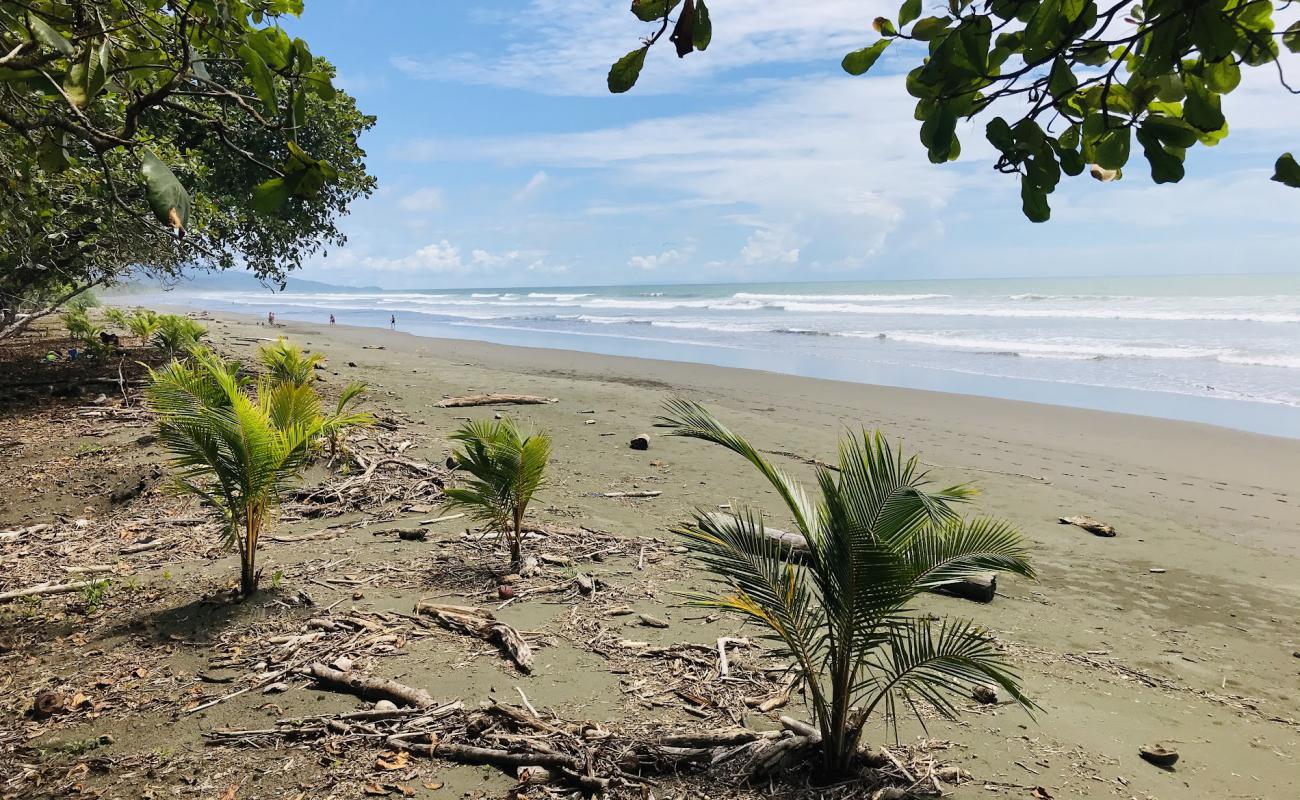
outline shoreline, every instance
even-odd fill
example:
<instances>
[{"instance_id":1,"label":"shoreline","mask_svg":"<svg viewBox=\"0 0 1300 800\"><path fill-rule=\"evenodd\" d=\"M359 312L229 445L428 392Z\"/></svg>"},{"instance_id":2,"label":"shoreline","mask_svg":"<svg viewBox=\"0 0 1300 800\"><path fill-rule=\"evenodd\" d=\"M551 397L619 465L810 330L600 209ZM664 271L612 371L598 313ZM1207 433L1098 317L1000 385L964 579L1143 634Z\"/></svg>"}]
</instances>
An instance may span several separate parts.
<instances>
[{"instance_id":1,"label":"shoreline","mask_svg":"<svg viewBox=\"0 0 1300 800\"><path fill-rule=\"evenodd\" d=\"M528 347L576 354L693 364L722 369L760 370L771 374L898 389L1001 400L1200 424L1233 430L1300 440L1300 408L1289 404L1228 397L1217 397L1157 389L1143 389L1022 377L1011 377L918 364L883 364L852 361L818 353L795 355L689 341L672 341L594 332L554 331L491 325L485 322L432 322L404 313L402 323L418 322L408 335L437 340L488 343L509 347ZM217 305L216 310L205 307L196 296L188 302L159 304L190 313L200 311L258 321L258 315ZM289 308L277 310L279 320L312 326L324 311ZM354 329L388 332L386 311L375 325L351 325Z\"/></svg>"}]
</instances>

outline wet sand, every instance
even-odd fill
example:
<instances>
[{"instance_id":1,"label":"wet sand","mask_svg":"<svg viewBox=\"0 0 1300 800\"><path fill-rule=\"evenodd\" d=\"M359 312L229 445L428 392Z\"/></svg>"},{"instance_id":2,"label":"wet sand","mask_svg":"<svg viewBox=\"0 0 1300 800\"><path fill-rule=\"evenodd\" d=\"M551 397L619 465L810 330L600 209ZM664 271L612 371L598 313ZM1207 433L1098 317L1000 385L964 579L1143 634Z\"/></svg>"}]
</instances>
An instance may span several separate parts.
<instances>
[{"instance_id":1,"label":"wet sand","mask_svg":"<svg viewBox=\"0 0 1300 800\"><path fill-rule=\"evenodd\" d=\"M555 438L554 475L542 512L633 535L658 535L697 506L709 507L737 498L776 511L772 495L738 457L699 442L656 436L652 423L664 399L676 393L701 401L762 449L828 459L843 432L878 428L920 456L938 482L974 481L985 491L974 510L1014 521L1034 547L1039 582L1003 577L995 603L983 607L947 598L926 598L927 610L975 617L999 635L1042 711L1034 719L1008 708L929 726L929 735L956 742L953 758L977 775L976 787L959 789L958 796L988 796L980 781L1001 782L1012 796L1039 784L1060 797L1292 797L1300 793L1300 493L1300 442L1202 425L1001 400L816 380L755 371L428 338L372 329L289 323L273 331L330 355L329 381L365 380L387 404L409 414L436 437L452 431L461 417L493 409L434 409L443 396L483 392L517 392L560 398L554 405L514 407L507 413L550 432ZM237 351L274 332L248 318L224 314L212 333ZM533 702L603 706L562 680L552 690L543 673L528 682ZM1137 747L1158 740L1183 752L1176 770L1165 772L1138 760ZM1087 513L1115 525L1119 536L1101 539L1056 518ZM613 501L592 494L631 487L660 489L661 497L637 503ZM627 441L638 432L652 434L650 451L631 451ZM696 634L703 642L740 626L728 621ZM795 459L772 455L785 468L810 478L811 470ZM884 741L886 733L873 724L866 737Z\"/></svg>"}]
</instances>

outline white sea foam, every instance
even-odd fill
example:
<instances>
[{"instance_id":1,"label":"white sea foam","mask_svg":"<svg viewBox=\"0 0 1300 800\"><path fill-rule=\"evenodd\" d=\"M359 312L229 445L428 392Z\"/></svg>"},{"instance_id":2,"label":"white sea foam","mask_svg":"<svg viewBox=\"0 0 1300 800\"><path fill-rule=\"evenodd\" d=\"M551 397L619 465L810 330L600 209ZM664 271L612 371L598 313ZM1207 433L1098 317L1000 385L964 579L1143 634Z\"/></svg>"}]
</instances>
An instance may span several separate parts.
<instances>
[{"instance_id":1,"label":"white sea foam","mask_svg":"<svg viewBox=\"0 0 1300 800\"><path fill-rule=\"evenodd\" d=\"M871 302L875 301L894 302L941 299L949 298L951 295L930 293L920 294L769 294L740 292L733 294L732 298L739 300L753 300L779 304L789 302L832 303L839 302Z\"/></svg>"}]
</instances>

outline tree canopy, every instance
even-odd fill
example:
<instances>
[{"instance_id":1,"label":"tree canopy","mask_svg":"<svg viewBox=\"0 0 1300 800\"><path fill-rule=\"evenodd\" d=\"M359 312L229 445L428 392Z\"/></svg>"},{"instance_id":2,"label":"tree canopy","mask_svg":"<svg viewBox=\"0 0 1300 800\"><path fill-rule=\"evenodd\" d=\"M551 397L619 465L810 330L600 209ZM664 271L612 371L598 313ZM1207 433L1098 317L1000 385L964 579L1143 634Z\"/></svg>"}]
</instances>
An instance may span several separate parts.
<instances>
[{"instance_id":1,"label":"tree canopy","mask_svg":"<svg viewBox=\"0 0 1300 800\"><path fill-rule=\"evenodd\" d=\"M140 271L167 279L191 264L214 268L245 266L263 279L277 282L318 249L346 241L334 223L354 199L374 191L357 138L375 122L357 109L353 99L333 86L334 67L280 27L281 17L302 13L303 0L0 0L0 241L0 337L19 311Z\"/></svg>"},{"instance_id":2,"label":"tree canopy","mask_svg":"<svg viewBox=\"0 0 1300 800\"><path fill-rule=\"evenodd\" d=\"M1114 3L1074 0L947 0L934 15L925 15L922 0L904 0L895 19L877 17L872 24L880 38L844 56L841 67L852 76L866 74L892 45L910 43L900 56L920 62L905 75L906 91L915 98L921 143L933 164L955 160L961 152L957 120L987 117L985 137L999 151L995 169L1019 176L1023 213L1035 223L1050 219L1049 197L1063 177L1087 172L1102 181L1119 179L1138 148L1155 183L1176 183L1184 177L1185 152L1196 145L1214 146L1229 134L1221 99L1239 86L1244 68L1274 70L1282 88L1293 95L1281 58L1282 49L1300 53L1300 22L1278 22L1291 0L1124 0ZM648 50L669 30L679 58L708 46L713 26L704 0L632 0L631 13L658 26L609 70L609 91L626 92L636 83ZM1273 180L1300 188L1300 164L1287 152L1276 159Z\"/></svg>"}]
</instances>

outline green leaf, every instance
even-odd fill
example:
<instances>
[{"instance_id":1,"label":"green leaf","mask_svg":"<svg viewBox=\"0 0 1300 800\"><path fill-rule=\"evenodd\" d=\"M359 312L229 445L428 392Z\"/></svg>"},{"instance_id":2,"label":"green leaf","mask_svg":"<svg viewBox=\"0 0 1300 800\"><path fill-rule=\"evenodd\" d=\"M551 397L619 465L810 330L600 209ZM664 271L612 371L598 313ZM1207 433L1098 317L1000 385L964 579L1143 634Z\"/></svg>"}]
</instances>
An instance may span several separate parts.
<instances>
[{"instance_id":1,"label":"green leaf","mask_svg":"<svg viewBox=\"0 0 1300 800\"><path fill-rule=\"evenodd\" d=\"M296 73L302 75L313 69L314 65L314 60L307 44L302 38L295 38L293 42L294 64Z\"/></svg>"},{"instance_id":2,"label":"green leaf","mask_svg":"<svg viewBox=\"0 0 1300 800\"><path fill-rule=\"evenodd\" d=\"M320 99L328 102L334 99L337 93L327 72L319 70L308 74L304 77L304 86L311 91Z\"/></svg>"},{"instance_id":3,"label":"green leaf","mask_svg":"<svg viewBox=\"0 0 1300 800\"><path fill-rule=\"evenodd\" d=\"M1275 172L1271 179L1272 180L1293 188L1300 188L1300 166L1290 152L1279 157L1275 164Z\"/></svg>"},{"instance_id":4,"label":"green leaf","mask_svg":"<svg viewBox=\"0 0 1300 800\"><path fill-rule=\"evenodd\" d=\"M1234 90L1240 84L1241 74L1239 66L1230 58L1226 58L1221 61L1206 64L1203 73L1204 80L1209 89L1220 94L1227 94Z\"/></svg>"},{"instance_id":5,"label":"green leaf","mask_svg":"<svg viewBox=\"0 0 1300 800\"><path fill-rule=\"evenodd\" d=\"M41 141L38 154L38 163L42 170L48 173L57 173L65 170L71 165L68 157L65 140L66 134L62 131L57 130L52 132Z\"/></svg>"},{"instance_id":6,"label":"green leaf","mask_svg":"<svg viewBox=\"0 0 1300 800\"><path fill-rule=\"evenodd\" d=\"M1137 129L1136 137L1143 148L1144 154L1151 167L1152 180L1158 184L1180 182L1184 176L1184 166L1182 160L1165 149L1162 145L1158 136L1144 125Z\"/></svg>"},{"instance_id":7,"label":"green leaf","mask_svg":"<svg viewBox=\"0 0 1300 800\"><path fill-rule=\"evenodd\" d=\"M1129 158L1131 135L1129 127L1111 127L1101 132L1094 141L1092 147L1093 160L1100 166L1106 169L1116 170L1122 168Z\"/></svg>"},{"instance_id":8,"label":"green leaf","mask_svg":"<svg viewBox=\"0 0 1300 800\"><path fill-rule=\"evenodd\" d=\"M1209 91L1200 79L1190 74L1184 74L1184 85L1187 95L1184 104L1184 119L1193 126L1204 132L1212 132L1220 130L1225 125L1225 118L1221 110L1219 96Z\"/></svg>"},{"instance_id":9,"label":"green leaf","mask_svg":"<svg viewBox=\"0 0 1300 800\"><path fill-rule=\"evenodd\" d=\"M294 46L287 34L282 29L275 27L268 27L255 32L247 37L246 43L261 56L264 62L271 70L280 71L287 68L294 52Z\"/></svg>"},{"instance_id":10,"label":"green leaf","mask_svg":"<svg viewBox=\"0 0 1300 800\"><path fill-rule=\"evenodd\" d=\"M643 46L628 53L612 65L607 76L607 83L611 93L622 93L631 89L635 84L644 65L648 47Z\"/></svg>"},{"instance_id":11,"label":"green leaf","mask_svg":"<svg viewBox=\"0 0 1300 800\"><path fill-rule=\"evenodd\" d=\"M1181 119L1169 116L1155 115L1148 115L1142 123L1142 129L1149 132L1167 146L1178 148L1185 148L1193 146L1198 140L1200 134Z\"/></svg>"},{"instance_id":12,"label":"green leaf","mask_svg":"<svg viewBox=\"0 0 1300 800\"><path fill-rule=\"evenodd\" d=\"M1300 52L1300 20L1291 24L1285 31L1282 37L1282 43L1290 51L1294 53Z\"/></svg>"},{"instance_id":13,"label":"green leaf","mask_svg":"<svg viewBox=\"0 0 1300 800\"><path fill-rule=\"evenodd\" d=\"M38 16L32 15L30 19L31 28L39 42L56 50L66 56L71 56L76 52L73 44L69 41L57 30L51 26Z\"/></svg>"},{"instance_id":14,"label":"green leaf","mask_svg":"<svg viewBox=\"0 0 1300 800\"><path fill-rule=\"evenodd\" d=\"M862 75L870 69L892 42L892 39L882 39L867 47L853 51L844 56L842 63L842 68L851 75Z\"/></svg>"},{"instance_id":15,"label":"green leaf","mask_svg":"<svg viewBox=\"0 0 1300 800\"><path fill-rule=\"evenodd\" d=\"M921 41L929 41L939 34L944 31L951 22L950 17L929 17L919 20L913 27L911 34L914 39Z\"/></svg>"},{"instance_id":16,"label":"green leaf","mask_svg":"<svg viewBox=\"0 0 1300 800\"><path fill-rule=\"evenodd\" d=\"M681 0L632 0L631 11L638 19L648 22L663 19Z\"/></svg>"},{"instance_id":17,"label":"green leaf","mask_svg":"<svg viewBox=\"0 0 1300 800\"><path fill-rule=\"evenodd\" d=\"M88 41L83 51L71 62L63 82L63 88L70 101L79 108L85 108L98 94L104 85L106 77L106 52L103 46L96 48Z\"/></svg>"},{"instance_id":18,"label":"green leaf","mask_svg":"<svg viewBox=\"0 0 1300 800\"><path fill-rule=\"evenodd\" d=\"M244 73L249 80L255 92L261 100L268 115L275 115L278 111L276 92L273 80L267 64L260 53L248 45L244 45L239 48L238 53L244 64Z\"/></svg>"},{"instance_id":19,"label":"green leaf","mask_svg":"<svg viewBox=\"0 0 1300 800\"><path fill-rule=\"evenodd\" d=\"M1217 61L1231 54L1238 39L1238 34L1232 20L1225 17L1212 2L1204 2L1197 6L1191 21L1190 30L1191 39L1206 61Z\"/></svg>"},{"instance_id":20,"label":"green leaf","mask_svg":"<svg viewBox=\"0 0 1300 800\"><path fill-rule=\"evenodd\" d=\"M922 9L922 4L921 0L904 0L900 8L898 22L899 27L903 27L915 20L919 17Z\"/></svg>"},{"instance_id":21,"label":"green leaf","mask_svg":"<svg viewBox=\"0 0 1300 800\"><path fill-rule=\"evenodd\" d=\"M1073 93L1077 87L1078 83L1067 62L1064 58L1058 57L1054 62L1050 72L1048 83L1048 89L1053 98L1060 100Z\"/></svg>"},{"instance_id":22,"label":"green leaf","mask_svg":"<svg viewBox=\"0 0 1300 800\"><path fill-rule=\"evenodd\" d=\"M1035 60L1046 57L1052 50L1063 35L1067 22L1062 12L1062 0L1044 0L1031 17L1025 29L1025 38L1024 53L1027 58Z\"/></svg>"},{"instance_id":23,"label":"green leaf","mask_svg":"<svg viewBox=\"0 0 1300 800\"><path fill-rule=\"evenodd\" d=\"M172 228L182 231L186 228L191 207L191 198L186 190L165 163L151 150L145 148L141 159L142 165L141 169L145 182L146 198L157 219Z\"/></svg>"},{"instance_id":24,"label":"green leaf","mask_svg":"<svg viewBox=\"0 0 1300 800\"><path fill-rule=\"evenodd\" d=\"M708 9L703 0L696 0L694 25L692 31L692 39L694 48L699 51L705 51L711 42L712 27Z\"/></svg>"},{"instance_id":25,"label":"green leaf","mask_svg":"<svg viewBox=\"0 0 1300 800\"><path fill-rule=\"evenodd\" d=\"M274 213L286 203L290 194L290 189L283 178L276 177L262 183L254 188L252 198L252 205L255 210L264 214Z\"/></svg>"},{"instance_id":26,"label":"green leaf","mask_svg":"<svg viewBox=\"0 0 1300 800\"><path fill-rule=\"evenodd\" d=\"M1037 186L1026 176L1021 177L1021 187L1022 209L1025 216L1032 222L1039 223L1048 221L1051 214L1046 192Z\"/></svg>"},{"instance_id":27,"label":"green leaf","mask_svg":"<svg viewBox=\"0 0 1300 800\"><path fill-rule=\"evenodd\" d=\"M986 124L986 139L1001 152L1008 153L1015 149L1015 139L1008 123L1001 117L996 117Z\"/></svg>"}]
</instances>

